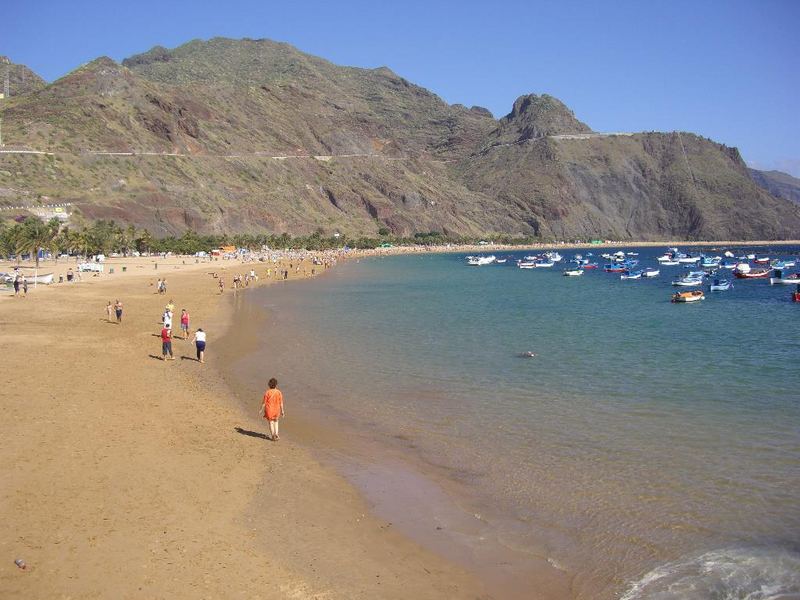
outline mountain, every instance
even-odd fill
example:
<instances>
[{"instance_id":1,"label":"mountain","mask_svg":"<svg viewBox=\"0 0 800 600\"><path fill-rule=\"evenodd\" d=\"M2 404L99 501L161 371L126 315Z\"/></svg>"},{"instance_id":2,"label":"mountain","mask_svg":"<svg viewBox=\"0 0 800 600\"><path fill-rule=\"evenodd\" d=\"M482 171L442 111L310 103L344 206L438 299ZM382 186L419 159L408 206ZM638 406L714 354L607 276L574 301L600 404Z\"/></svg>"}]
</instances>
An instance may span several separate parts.
<instances>
[{"instance_id":1,"label":"mountain","mask_svg":"<svg viewBox=\"0 0 800 600\"><path fill-rule=\"evenodd\" d=\"M46 86L46 82L38 75L25 65L12 63L8 57L4 56L0 56L0 84L4 85L6 70L9 76L9 96L16 96L28 93L42 88ZM0 93L2 93L2 87L0 87Z\"/></svg>"},{"instance_id":2,"label":"mountain","mask_svg":"<svg viewBox=\"0 0 800 600\"><path fill-rule=\"evenodd\" d=\"M740 239L792 237L800 225L800 208L761 189L752 180L737 151L688 133L646 133L608 136L594 132L557 99L545 94L520 96L507 116L496 120L487 109L450 104L385 67L370 69L339 66L274 41L216 39L190 42L172 50L157 47L119 63L102 56L45 87L11 99L2 106L4 142L14 146L51 151L53 155L5 154L0 157L0 205L45 197L74 202L77 220L110 218L148 228L156 235L179 234L189 227L202 232L342 232L354 235L373 234L383 226L401 235L432 231L473 236L506 233L564 239L610 237L621 239Z\"/></svg>"},{"instance_id":3,"label":"mountain","mask_svg":"<svg viewBox=\"0 0 800 600\"><path fill-rule=\"evenodd\" d=\"M794 177L786 173L777 170L767 171L762 171L754 169L750 169L750 173L754 181L761 187L769 192L774 196L788 200L800 205L800 179Z\"/></svg>"}]
</instances>

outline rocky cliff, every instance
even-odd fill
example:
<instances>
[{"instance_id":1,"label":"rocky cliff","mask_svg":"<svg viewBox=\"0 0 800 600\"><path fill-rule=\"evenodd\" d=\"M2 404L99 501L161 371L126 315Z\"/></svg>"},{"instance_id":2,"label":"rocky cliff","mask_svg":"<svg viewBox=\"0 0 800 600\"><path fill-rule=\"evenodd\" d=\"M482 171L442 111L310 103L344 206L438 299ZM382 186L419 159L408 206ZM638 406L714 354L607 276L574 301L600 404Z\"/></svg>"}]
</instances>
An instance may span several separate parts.
<instances>
[{"instance_id":1,"label":"rocky cliff","mask_svg":"<svg viewBox=\"0 0 800 600\"><path fill-rule=\"evenodd\" d=\"M398 234L434 231L474 236L507 233L565 239L601 237L628 239L795 238L800 227L800 208L759 188L752 180L736 150L690 134L644 134L598 137L560 101L548 95L521 96L507 116L497 120L486 109L453 105L385 68L365 69L338 66L275 41L218 39L191 42L173 50L158 47L117 64L109 58L97 59L49 85L12 98L1 106L6 144L53 152L49 155L7 154L0 157L0 204L31 202L42 197L73 201L80 219L112 218L146 227L159 236L186 230L308 233L317 230L371 235L384 226Z\"/></svg>"}]
</instances>

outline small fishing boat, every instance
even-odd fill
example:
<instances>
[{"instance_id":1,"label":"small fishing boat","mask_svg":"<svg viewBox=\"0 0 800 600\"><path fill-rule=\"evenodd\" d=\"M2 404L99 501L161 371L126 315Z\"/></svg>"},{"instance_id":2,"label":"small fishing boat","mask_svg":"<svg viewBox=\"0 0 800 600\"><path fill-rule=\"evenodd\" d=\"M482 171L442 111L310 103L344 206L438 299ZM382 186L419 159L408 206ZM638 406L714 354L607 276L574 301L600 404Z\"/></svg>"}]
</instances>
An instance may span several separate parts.
<instances>
[{"instance_id":1,"label":"small fishing boat","mask_svg":"<svg viewBox=\"0 0 800 600\"><path fill-rule=\"evenodd\" d=\"M556 251L551 251L543 253L545 254L542 255L547 259L555 263L555 262L559 262L564 258Z\"/></svg>"},{"instance_id":2,"label":"small fishing boat","mask_svg":"<svg viewBox=\"0 0 800 600\"><path fill-rule=\"evenodd\" d=\"M702 285L703 283L703 277L693 277L685 276L672 281L672 286L679 286L688 287Z\"/></svg>"},{"instance_id":3,"label":"small fishing boat","mask_svg":"<svg viewBox=\"0 0 800 600\"><path fill-rule=\"evenodd\" d=\"M699 290L694 290L690 291L682 292L677 292L672 295L671 301L674 303L687 303L699 301L704 299L705 297L703 292Z\"/></svg>"},{"instance_id":4,"label":"small fishing boat","mask_svg":"<svg viewBox=\"0 0 800 600\"><path fill-rule=\"evenodd\" d=\"M668 260L664 261L659 261L662 266L676 266L680 264L677 260Z\"/></svg>"},{"instance_id":5,"label":"small fishing boat","mask_svg":"<svg viewBox=\"0 0 800 600\"><path fill-rule=\"evenodd\" d=\"M534 261L534 268L549 268L554 266L554 262L553 261L545 260Z\"/></svg>"},{"instance_id":6,"label":"small fishing boat","mask_svg":"<svg viewBox=\"0 0 800 600\"><path fill-rule=\"evenodd\" d=\"M751 269L747 271L741 271L737 269L733 271L734 275L738 278L743 279L768 278L773 269Z\"/></svg>"},{"instance_id":7,"label":"small fishing boat","mask_svg":"<svg viewBox=\"0 0 800 600\"><path fill-rule=\"evenodd\" d=\"M496 257L493 255L488 256L467 256L467 264L470 266L482 266L486 265L491 264L496 261Z\"/></svg>"},{"instance_id":8,"label":"small fishing boat","mask_svg":"<svg viewBox=\"0 0 800 600\"><path fill-rule=\"evenodd\" d=\"M754 260L756 257L756 255L754 254L747 254L746 257L749 260Z\"/></svg>"},{"instance_id":9,"label":"small fishing boat","mask_svg":"<svg viewBox=\"0 0 800 600\"><path fill-rule=\"evenodd\" d=\"M650 267L645 269L642 273L642 276L646 278L655 277L659 275L660 273L660 269Z\"/></svg>"},{"instance_id":10,"label":"small fishing boat","mask_svg":"<svg viewBox=\"0 0 800 600\"><path fill-rule=\"evenodd\" d=\"M795 261L790 259L788 260L776 260L772 261L770 266L774 269L785 269L793 267L797 264Z\"/></svg>"},{"instance_id":11,"label":"small fishing boat","mask_svg":"<svg viewBox=\"0 0 800 600\"><path fill-rule=\"evenodd\" d=\"M584 274L584 270L581 268L571 268L563 270L563 274L564 276L568 276L572 277L576 276L580 276Z\"/></svg>"},{"instance_id":12,"label":"small fishing boat","mask_svg":"<svg viewBox=\"0 0 800 600\"><path fill-rule=\"evenodd\" d=\"M534 261L518 261L517 264L518 268L523 269L534 269L536 266Z\"/></svg>"},{"instance_id":13,"label":"small fishing boat","mask_svg":"<svg viewBox=\"0 0 800 600\"><path fill-rule=\"evenodd\" d=\"M500 264L505 264L507 261L507 259L503 258L505 259L497 259L496 258L495 263Z\"/></svg>"},{"instance_id":14,"label":"small fishing boat","mask_svg":"<svg viewBox=\"0 0 800 600\"><path fill-rule=\"evenodd\" d=\"M609 263L604 266L604 271L610 273L621 273L627 270L626 266L621 264Z\"/></svg>"},{"instance_id":15,"label":"small fishing boat","mask_svg":"<svg viewBox=\"0 0 800 600\"><path fill-rule=\"evenodd\" d=\"M704 269L713 269L718 268L722 260L722 258L718 256L714 257L708 257L702 256L699 266Z\"/></svg>"},{"instance_id":16,"label":"small fishing boat","mask_svg":"<svg viewBox=\"0 0 800 600\"><path fill-rule=\"evenodd\" d=\"M630 271L619 276L621 280L636 280L642 278L642 271Z\"/></svg>"},{"instance_id":17,"label":"small fishing boat","mask_svg":"<svg viewBox=\"0 0 800 600\"><path fill-rule=\"evenodd\" d=\"M685 257L681 257L677 258L677 261L682 264L691 264L699 262L702 259L698 256L694 257L690 256L683 256Z\"/></svg>"},{"instance_id":18,"label":"small fishing boat","mask_svg":"<svg viewBox=\"0 0 800 600\"><path fill-rule=\"evenodd\" d=\"M599 264L595 263L586 263L581 266L585 270L597 269Z\"/></svg>"},{"instance_id":19,"label":"small fishing boat","mask_svg":"<svg viewBox=\"0 0 800 600\"><path fill-rule=\"evenodd\" d=\"M796 260L794 259L787 259L783 261L782 261L785 268L795 267L796 265Z\"/></svg>"},{"instance_id":20,"label":"small fishing boat","mask_svg":"<svg viewBox=\"0 0 800 600\"><path fill-rule=\"evenodd\" d=\"M710 291L726 291L732 288L734 286L730 280L725 280L715 279L713 283L710 286Z\"/></svg>"},{"instance_id":21,"label":"small fishing boat","mask_svg":"<svg viewBox=\"0 0 800 600\"><path fill-rule=\"evenodd\" d=\"M788 274L784 274L782 270L776 269L774 272L774 277L770 277L769 281L770 285L781 284L800 284L800 274L796 273Z\"/></svg>"},{"instance_id":22,"label":"small fishing boat","mask_svg":"<svg viewBox=\"0 0 800 600\"><path fill-rule=\"evenodd\" d=\"M727 269L730 270L734 269L738 265L734 262L730 262L732 261L724 260L726 261L721 262L719 266L721 268Z\"/></svg>"},{"instance_id":23,"label":"small fishing boat","mask_svg":"<svg viewBox=\"0 0 800 600\"><path fill-rule=\"evenodd\" d=\"M733 258L734 256L733 252L732 252L728 250L724 252L724 256L727 258Z\"/></svg>"},{"instance_id":24,"label":"small fishing boat","mask_svg":"<svg viewBox=\"0 0 800 600\"><path fill-rule=\"evenodd\" d=\"M764 264L769 264L770 260L769 257L758 257L753 259L754 263L763 265Z\"/></svg>"}]
</instances>

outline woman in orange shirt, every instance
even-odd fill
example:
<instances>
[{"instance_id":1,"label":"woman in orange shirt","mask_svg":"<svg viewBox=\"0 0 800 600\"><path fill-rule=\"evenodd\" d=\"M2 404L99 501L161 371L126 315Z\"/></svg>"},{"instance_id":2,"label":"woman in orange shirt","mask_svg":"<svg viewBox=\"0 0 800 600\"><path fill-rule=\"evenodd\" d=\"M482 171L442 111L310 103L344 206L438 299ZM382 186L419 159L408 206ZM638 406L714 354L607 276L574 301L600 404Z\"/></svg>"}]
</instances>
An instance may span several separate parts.
<instances>
[{"instance_id":1,"label":"woman in orange shirt","mask_svg":"<svg viewBox=\"0 0 800 600\"><path fill-rule=\"evenodd\" d=\"M282 393L277 388L277 379L271 378L268 383L269 389L264 393L263 400L262 416L269 421L270 435L270 439L276 442L279 438L279 419L285 416Z\"/></svg>"}]
</instances>

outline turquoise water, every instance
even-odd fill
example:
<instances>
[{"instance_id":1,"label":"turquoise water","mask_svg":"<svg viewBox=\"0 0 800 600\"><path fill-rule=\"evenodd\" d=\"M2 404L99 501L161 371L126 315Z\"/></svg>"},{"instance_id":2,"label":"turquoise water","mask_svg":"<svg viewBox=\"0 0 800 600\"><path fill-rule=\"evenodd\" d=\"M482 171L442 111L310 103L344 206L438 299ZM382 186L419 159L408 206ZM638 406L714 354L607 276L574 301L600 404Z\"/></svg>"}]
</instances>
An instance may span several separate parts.
<instances>
[{"instance_id":1,"label":"turquoise water","mask_svg":"<svg viewBox=\"0 0 800 600\"><path fill-rule=\"evenodd\" d=\"M504 545L520 548L535 545L573 578L572 590L577 598L799 598L800 490L800 304L790 302L793 286L769 286L766 280L736 281L731 291L708 293L703 303L671 305L671 279L682 267L663 267L659 278L622 282L617 275L595 270L575 278L562 276L560 268L523 270L511 266L467 267L462 254L395 257L349 262L318 280L260 290L251 300L273 314L262 352L287 393L300 404L331 415L382 438L411 440L414 454L452 474L496 520L496 535ZM653 266L662 249L641 249L641 266ZM270 336L290 349L284 353L270 349ZM788 256L799 249L785 248L768 254Z\"/></svg>"}]
</instances>

